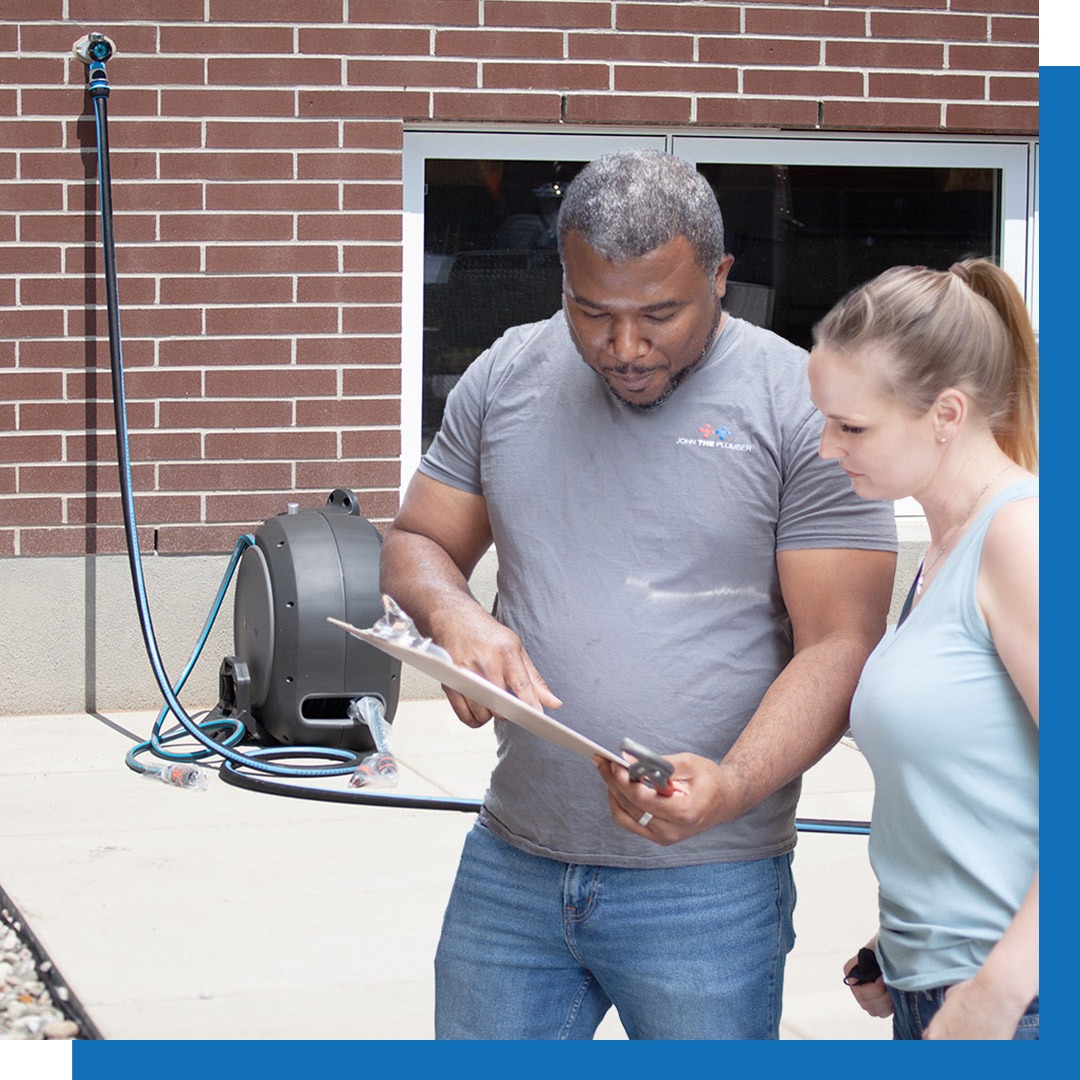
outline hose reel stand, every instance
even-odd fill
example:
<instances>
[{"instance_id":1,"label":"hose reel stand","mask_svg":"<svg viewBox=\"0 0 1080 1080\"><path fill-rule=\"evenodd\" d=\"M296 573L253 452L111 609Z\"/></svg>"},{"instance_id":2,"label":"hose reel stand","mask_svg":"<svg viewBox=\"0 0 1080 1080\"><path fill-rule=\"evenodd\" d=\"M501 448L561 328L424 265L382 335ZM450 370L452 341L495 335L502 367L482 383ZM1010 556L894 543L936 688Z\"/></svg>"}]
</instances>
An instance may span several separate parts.
<instances>
[{"instance_id":1,"label":"hose reel stand","mask_svg":"<svg viewBox=\"0 0 1080 1080\"><path fill-rule=\"evenodd\" d=\"M387 722L392 722L399 700L401 663L327 622L331 616L358 626L370 626L384 614L379 585L380 532L360 515L357 496L348 488L336 488L323 507L303 510L291 502L286 512L264 521L237 567L234 601L234 655L225 657L219 671L220 713L240 720L250 736L262 744L329 747L364 752L376 748L369 727L349 714L349 706L360 697L373 696L381 700Z\"/></svg>"}]
</instances>

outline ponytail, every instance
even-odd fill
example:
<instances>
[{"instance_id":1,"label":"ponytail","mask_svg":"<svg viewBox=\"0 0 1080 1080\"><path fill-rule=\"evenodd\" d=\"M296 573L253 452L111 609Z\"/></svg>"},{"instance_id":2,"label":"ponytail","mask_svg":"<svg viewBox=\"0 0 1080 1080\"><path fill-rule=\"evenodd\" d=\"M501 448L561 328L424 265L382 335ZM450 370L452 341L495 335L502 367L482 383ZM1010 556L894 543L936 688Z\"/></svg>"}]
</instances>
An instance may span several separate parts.
<instances>
[{"instance_id":1,"label":"ponytail","mask_svg":"<svg viewBox=\"0 0 1080 1080\"><path fill-rule=\"evenodd\" d=\"M1008 408L1000 424L995 426L995 435L1004 452L1022 467L1033 472L1038 472L1038 349L1034 332L1021 294L1011 278L995 264L986 259L973 259L952 265L950 271L959 277L977 294L989 302L1005 324L1012 347L1012 384L1008 399Z\"/></svg>"}]
</instances>

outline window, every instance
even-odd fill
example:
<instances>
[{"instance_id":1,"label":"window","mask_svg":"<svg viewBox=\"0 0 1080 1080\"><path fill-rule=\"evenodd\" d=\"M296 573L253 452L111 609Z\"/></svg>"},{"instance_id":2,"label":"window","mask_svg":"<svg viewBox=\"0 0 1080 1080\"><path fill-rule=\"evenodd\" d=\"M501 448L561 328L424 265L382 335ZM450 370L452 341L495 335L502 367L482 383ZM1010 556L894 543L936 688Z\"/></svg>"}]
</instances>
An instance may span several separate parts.
<instances>
[{"instance_id":1,"label":"window","mask_svg":"<svg viewBox=\"0 0 1080 1080\"><path fill-rule=\"evenodd\" d=\"M883 138L794 135L633 135L411 132L404 137L405 299L403 315L403 485L439 426L446 395L469 363L511 325L546 318L561 306L561 272L552 234L561 192L586 161L611 150L643 145L669 150L694 163L712 185L724 214L727 249L735 256L725 308L807 347L812 326L844 292L892 265L910 263L944 268L969 254L994 257L1012 274L1034 311L1034 144L1027 139Z\"/></svg>"},{"instance_id":2,"label":"window","mask_svg":"<svg viewBox=\"0 0 1080 1080\"><path fill-rule=\"evenodd\" d=\"M468 364L509 327L549 318L561 305L561 267L556 246L555 227L562 191L585 162L429 159L425 162L423 400L422 438L424 449L439 426L445 396Z\"/></svg>"}]
</instances>

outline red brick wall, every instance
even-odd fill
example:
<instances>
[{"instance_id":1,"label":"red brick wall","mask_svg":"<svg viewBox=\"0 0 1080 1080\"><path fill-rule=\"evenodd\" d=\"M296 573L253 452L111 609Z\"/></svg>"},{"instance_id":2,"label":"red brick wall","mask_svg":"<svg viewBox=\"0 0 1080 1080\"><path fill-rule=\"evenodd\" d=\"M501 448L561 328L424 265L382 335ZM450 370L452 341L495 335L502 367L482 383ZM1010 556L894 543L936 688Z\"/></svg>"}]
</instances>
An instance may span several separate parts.
<instances>
[{"instance_id":1,"label":"red brick wall","mask_svg":"<svg viewBox=\"0 0 1080 1080\"><path fill-rule=\"evenodd\" d=\"M761 126L823 130L1037 133L1037 0L803 0L693 3L588 0L13 0L0 3L0 462L0 556L122 551L92 116L83 65L70 57L74 41L94 29L115 40L108 114L134 488L143 549L170 552L223 551L290 500L317 506L336 485L354 487L366 517L385 522L396 510L399 468L401 155L404 125L433 121L688 127Z\"/></svg>"}]
</instances>

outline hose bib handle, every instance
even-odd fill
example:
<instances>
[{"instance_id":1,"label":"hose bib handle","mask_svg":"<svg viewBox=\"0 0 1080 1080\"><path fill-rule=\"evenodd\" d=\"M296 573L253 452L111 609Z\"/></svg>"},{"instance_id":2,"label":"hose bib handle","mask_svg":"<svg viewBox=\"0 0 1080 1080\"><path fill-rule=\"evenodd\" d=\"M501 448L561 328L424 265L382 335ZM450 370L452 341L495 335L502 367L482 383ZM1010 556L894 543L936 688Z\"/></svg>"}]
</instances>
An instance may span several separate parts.
<instances>
[{"instance_id":1,"label":"hose bib handle","mask_svg":"<svg viewBox=\"0 0 1080 1080\"><path fill-rule=\"evenodd\" d=\"M104 64L115 54L115 47L113 42L103 34L96 32L91 32L73 44L73 53L75 57L85 64Z\"/></svg>"},{"instance_id":2,"label":"hose bib handle","mask_svg":"<svg viewBox=\"0 0 1080 1080\"><path fill-rule=\"evenodd\" d=\"M108 97L110 88L104 64L115 54L115 46L111 40L99 32L91 32L73 44L73 56L88 66L88 90L91 97Z\"/></svg>"}]
</instances>

